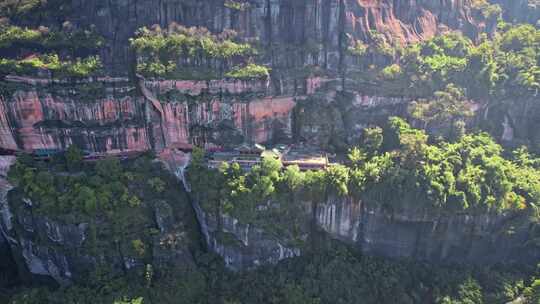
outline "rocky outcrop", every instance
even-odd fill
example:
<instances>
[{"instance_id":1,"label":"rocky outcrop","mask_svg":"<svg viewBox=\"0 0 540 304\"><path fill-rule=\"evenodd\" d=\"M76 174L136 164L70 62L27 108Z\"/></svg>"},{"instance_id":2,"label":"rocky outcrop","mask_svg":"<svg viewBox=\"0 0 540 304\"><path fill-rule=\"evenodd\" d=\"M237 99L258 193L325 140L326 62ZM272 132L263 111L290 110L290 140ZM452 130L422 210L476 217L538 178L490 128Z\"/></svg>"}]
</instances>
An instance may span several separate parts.
<instances>
[{"instance_id":1,"label":"rocky outcrop","mask_svg":"<svg viewBox=\"0 0 540 304\"><path fill-rule=\"evenodd\" d=\"M445 0L441 1L425 0L395 1L354 0L346 1L348 10L346 14L351 32L364 40L369 39L371 29L381 33L392 39L397 39L400 43L418 41L430 38L444 31L451 30L459 30L471 37L476 37L480 31L486 30L484 20L476 19L472 11L472 1L465 1Z\"/></svg>"},{"instance_id":2,"label":"rocky outcrop","mask_svg":"<svg viewBox=\"0 0 540 304\"><path fill-rule=\"evenodd\" d=\"M10 122L8 118L8 109L4 101L0 96L0 147L5 149L9 149L16 150L18 146L15 140L15 137L13 133L13 127Z\"/></svg>"},{"instance_id":3,"label":"rocky outcrop","mask_svg":"<svg viewBox=\"0 0 540 304\"><path fill-rule=\"evenodd\" d=\"M100 0L84 1L78 0L71 3L75 14L68 19L78 24L96 26L99 33L106 37L108 47L103 49L101 54L110 72L117 72L126 69L130 60L128 40L138 28L155 24L166 27L173 22L188 26L204 26L214 32L221 32L226 29L234 29L246 40L259 40L262 45L274 49L266 54L266 59L276 71L283 68L296 67L306 64L319 64L336 69L340 61L340 32L345 32L358 39L370 41L373 30L400 44L428 38L448 29L460 30L474 38L480 32L486 29L486 21L472 12L472 0L410 0L406 1L372 0L249 0L242 10L226 7L223 0L188 1L164 0L157 2L149 0L105 1ZM289 52L283 46L294 46L297 51Z\"/></svg>"},{"instance_id":4,"label":"rocky outcrop","mask_svg":"<svg viewBox=\"0 0 540 304\"><path fill-rule=\"evenodd\" d=\"M115 240L111 246L111 251L105 251L96 255L92 250L92 246L89 242L89 223L68 224L34 214L30 205L25 208L13 212L13 228L6 231L11 251L20 258L17 260L19 268L28 271L29 275L48 277L62 285L69 284L74 281L82 280L99 267L106 267L109 273L121 273L134 270L142 270L149 261L129 249L132 243ZM154 235L151 248L153 266L158 268L163 267L185 266L192 263L191 253L183 241L188 235L182 228L182 219L175 218L171 206L163 202L157 202L155 206L155 218L159 231Z\"/></svg>"},{"instance_id":5,"label":"rocky outcrop","mask_svg":"<svg viewBox=\"0 0 540 304\"><path fill-rule=\"evenodd\" d=\"M540 148L540 135L537 131L540 126L540 105L536 102L537 98L530 98L517 101L519 103L516 107L516 101L512 101L508 101L505 106L493 109L494 111L490 114L488 113L489 119L498 119L503 120L502 131L501 128L497 129L502 136L503 140L511 142L515 145L528 145L536 151Z\"/></svg>"},{"instance_id":6,"label":"rocky outcrop","mask_svg":"<svg viewBox=\"0 0 540 304\"><path fill-rule=\"evenodd\" d=\"M267 83L251 82L222 82L172 81L152 82L143 83L146 93L139 97L106 87L97 90L101 96L83 100L79 97L68 97L42 84L26 85L14 90L11 96L0 100L0 142L2 148L30 151L38 149L65 149L73 143L90 152L110 153L154 150L160 151L167 147L184 147L192 144L221 146L239 144L243 142L287 142L292 136L292 111L296 103L294 96L266 96Z\"/></svg>"},{"instance_id":7,"label":"rocky outcrop","mask_svg":"<svg viewBox=\"0 0 540 304\"><path fill-rule=\"evenodd\" d=\"M291 114L295 104L295 98L291 96L268 96L268 82L252 81L149 81L142 83L144 95L151 103L155 110L153 117L154 126L159 125L158 133L163 134L162 143L163 147L173 147L188 144L212 144L223 146L238 144L246 141L259 143L272 142L283 142L291 138L292 119ZM158 138L160 134L154 134L154 138Z\"/></svg>"},{"instance_id":8,"label":"rocky outcrop","mask_svg":"<svg viewBox=\"0 0 540 304\"><path fill-rule=\"evenodd\" d=\"M323 96L319 94L311 96L304 100L300 101L295 109L294 130L295 139L313 144L332 150L339 150L345 152L349 144L357 144L364 128L384 125L390 116L404 116L408 115L407 109L408 99L404 98L377 96L367 96L358 92L335 92Z\"/></svg>"},{"instance_id":9,"label":"rocky outcrop","mask_svg":"<svg viewBox=\"0 0 540 304\"><path fill-rule=\"evenodd\" d=\"M256 208L255 222L251 224L247 223L226 213L220 212L210 205L203 203L205 210L195 198L200 196L195 193L191 193L191 201L208 248L223 257L227 267L234 270L248 269L264 264L274 264L283 259L301 255L317 237L320 230L334 238L352 245L367 254L396 258L407 258L438 263L461 263L484 264L507 263L534 263L540 256L540 248L529 241L538 237L534 223L526 212L514 211L501 214L489 213L480 214L448 213L437 209L404 202L401 206L390 207L364 201L348 196L343 197L329 196L320 203L291 201L270 201ZM185 189L191 192L184 176L185 167L189 165L189 155L185 155L178 162L171 162L170 168L182 168L174 171L178 178L183 181ZM292 230L300 231L300 235L292 236Z\"/></svg>"},{"instance_id":10,"label":"rocky outcrop","mask_svg":"<svg viewBox=\"0 0 540 304\"><path fill-rule=\"evenodd\" d=\"M200 203L196 198L197 195L191 193L191 188L186 178L185 172L190 162L190 155L182 153L162 153L161 158L167 165L168 169L172 171L182 183L185 191L190 195L190 200L202 235L206 244L207 249L212 251L223 257L225 264L229 269L237 271L247 269L266 264L275 264L284 259L301 255L301 249L297 246L291 245L291 240L287 240L281 239L256 226L247 224L241 224L237 219L225 214L221 214L217 215L202 208Z\"/></svg>"},{"instance_id":11,"label":"rocky outcrop","mask_svg":"<svg viewBox=\"0 0 540 304\"><path fill-rule=\"evenodd\" d=\"M102 250L101 245L96 247L90 239L91 227L89 223L83 222L78 224L66 223L37 214L32 210L32 201L26 200L27 205L21 208L12 209L3 204L4 219L2 223L10 250L16 258L18 269L31 277L39 276L52 279L60 285L67 285L74 281L80 281L85 279L99 267L105 267L108 273L114 274L125 273L131 271L142 271L149 260L133 250L129 239L125 240L101 240L110 246L108 250ZM149 249L152 253L151 264L158 269L169 267L182 267L193 263L186 239L188 234L184 229L183 220L176 217L171 206L163 201L154 203L154 212L155 220L158 230L154 235ZM103 222L98 224L104 226L109 225ZM10 222L5 220L11 218Z\"/></svg>"},{"instance_id":12,"label":"rocky outcrop","mask_svg":"<svg viewBox=\"0 0 540 304\"><path fill-rule=\"evenodd\" d=\"M262 229L245 224L241 224L238 220L222 213L218 223L215 217L209 216L205 216L207 226L210 233L209 244L209 249L223 257L225 264L228 268L236 271L246 269L266 264L275 264L284 259L300 256L301 252L300 248L289 245L287 240L283 240L271 235Z\"/></svg>"},{"instance_id":13,"label":"rocky outcrop","mask_svg":"<svg viewBox=\"0 0 540 304\"><path fill-rule=\"evenodd\" d=\"M79 96L69 96L48 84L25 85L0 100L0 124L0 147L6 149L33 151L37 149L65 149L73 143L87 151L102 153L137 152L152 150L159 152L167 148L189 148L193 145L212 147L232 147L245 142L274 144L303 141L331 150L346 151L347 145L357 143L362 129L375 125L383 125L390 116L407 116L409 98L367 95L360 88L348 87L346 92L341 91L340 82L335 79L312 77L303 82L300 92L295 93L293 87L284 86L286 94L279 96L267 81L172 81L140 81L141 96L134 94L135 87L113 87L106 85L98 90L96 97L83 99ZM490 105L474 104L476 116L474 123L489 131L494 137L513 144L525 144L534 148L540 141L536 133L529 131L536 129L536 113L540 113L535 101L530 100L520 100L522 107L505 106L506 102Z\"/></svg>"},{"instance_id":14,"label":"rocky outcrop","mask_svg":"<svg viewBox=\"0 0 540 304\"><path fill-rule=\"evenodd\" d=\"M372 43L380 33L389 43L402 44L428 38L448 30L459 30L474 38L482 31L490 32L494 22L477 12L472 0L410 0L406 1L374 0L250 0L241 10L227 7L222 0L187 1L163 0L158 2L146 0L106 1L99 0L83 1L71 1L73 15L66 18L75 24L93 26L108 40L100 54L109 73L125 75L134 62L128 40L138 28L155 24L165 27L174 22L187 26L203 26L216 33L229 29L237 30L240 40L254 42L261 49L257 62L272 68L271 76L268 80L238 81L219 79L204 81L180 80L157 80L139 81L138 90L125 79L98 78L96 83L107 83L104 88L81 97L64 93L82 90L67 82L38 80L15 76L5 79L26 86L0 98L0 148L30 150L46 148L64 149L74 142L90 152L123 152L153 150L160 151L168 147L184 147L192 144L212 146L234 145L242 142L281 143L294 139L305 140L327 147L342 147L344 143L355 141L363 127L385 119L389 115L403 112L403 107L387 104L392 98L366 95L356 82L351 89L361 104L328 104L342 88L337 76L345 70L360 69L345 51L351 39ZM324 90L325 107L319 104L304 106L293 112L299 102ZM65 86L62 94L57 94L51 86ZM365 106L366 101L382 105L375 109ZM329 80L309 68L319 67Z\"/></svg>"},{"instance_id":15,"label":"rocky outcrop","mask_svg":"<svg viewBox=\"0 0 540 304\"><path fill-rule=\"evenodd\" d=\"M367 254L392 258L406 258L437 263L466 263L477 264L514 263L534 263L540 256L540 248L532 244L529 240L535 237L531 224L526 215L512 214L497 215L493 214L474 215L458 214L441 214L433 210L411 207L395 210L389 210L348 197L331 197L313 209L310 204L305 205L303 212L304 225L309 225L313 219L318 228L334 238L352 245ZM223 223L220 230L212 221L212 217L205 217L211 230L210 248L223 257L227 266L233 269L254 267L263 263L274 264L283 258L300 255L309 245L306 241L312 239L306 236L304 242L293 248L281 247L290 240L283 236L268 237L268 232L242 223L226 215L221 218ZM213 235L227 234L218 238ZM278 223L267 223L272 226Z\"/></svg>"},{"instance_id":16,"label":"rocky outcrop","mask_svg":"<svg viewBox=\"0 0 540 304\"><path fill-rule=\"evenodd\" d=\"M12 222L13 214L11 214L8 203L8 192L13 188L7 180L7 173L10 167L15 161L15 157L11 156L0 156L0 270L7 278L12 280L13 284L18 283L18 279L20 278L19 272L15 264L15 260L13 259L12 250L10 245L13 241L7 233L13 228Z\"/></svg>"},{"instance_id":17,"label":"rocky outcrop","mask_svg":"<svg viewBox=\"0 0 540 304\"><path fill-rule=\"evenodd\" d=\"M29 151L37 149L63 149L72 144L76 144L90 151L139 151L148 150L150 146L145 128L143 110L144 103L141 99L127 96L122 98L115 98L111 96L89 102L83 102L69 98L60 97L51 93L44 93L34 89L28 90L19 90L14 93L10 100L3 101L10 124L2 124L1 129L10 130L16 140L18 149Z\"/></svg>"},{"instance_id":18,"label":"rocky outcrop","mask_svg":"<svg viewBox=\"0 0 540 304\"><path fill-rule=\"evenodd\" d=\"M336 238L355 245L365 253L397 258L410 258L435 262L448 262L481 264L506 263L524 263L535 261L540 255L540 248L531 245L528 241L532 237L530 224L525 215L510 214L498 215L490 214L476 215L454 214L456 215L440 214L431 210L410 207L391 211L350 198L332 198L317 207L317 222L320 227Z\"/></svg>"}]
</instances>

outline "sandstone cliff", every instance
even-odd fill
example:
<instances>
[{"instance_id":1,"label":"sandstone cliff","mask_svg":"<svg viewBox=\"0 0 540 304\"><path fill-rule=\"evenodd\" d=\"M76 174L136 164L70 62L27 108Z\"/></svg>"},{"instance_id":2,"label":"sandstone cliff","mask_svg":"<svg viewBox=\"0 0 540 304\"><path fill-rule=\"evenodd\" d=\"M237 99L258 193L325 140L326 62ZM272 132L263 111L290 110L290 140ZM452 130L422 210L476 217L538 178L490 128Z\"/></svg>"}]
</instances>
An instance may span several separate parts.
<instances>
[{"instance_id":1,"label":"sandstone cliff","mask_svg":"<svg viewBox=\"0 0 540 304\"><path fill-rule=\"evenodd\" d=\"M107 38L107 47L101 52L109 70L115 72L125 70L130 62L128 40L138 28L155 24L165 27L174 22L188 26L204 26L214 32L221 32L226 29L234 29L248 40L257 40L269 50L265 60L271 62L274 69L295 67L311 63L318 63L330 68L336 68L341 61L342 51L340 33L347 33L358 39L369 42L373 31L381 33L389 39L401 43L416 41L430 37L449 29L460 30L474 38L481 32L492 30L493 22L475 13L470 0L409 0L405 1L377 0L305 0L298 1L282 0L250 0L243 10L239 10L226 7L223 0L188 1L168 0L153 1L149 0L107 1L96 0L78 1L72 3L73 9L77 14L68 18L82 25L95 25L100 33ZM288 45L293 46L292 51L284 52Z\"/></svg>"},{"instance_id":2,"label":"sandstone cliff","mask_svg":"<svg viewBox=\"0 0 540 304\"><path fill-rule=\"evenodd\" d=\"M351 39L371 44L380 36L390 44L397 45L423 40L449 30L458 30L475 39L480 33L493 31L494 17L483 15L471 0L412 0L408 1L328 0L249 0L239 9L226 6L222 0L189 1L170 0L154 1L142 0L112 1L87 1L71 1L72 15L65 18L80 26L95 26L98 32L106 38L106 46L100 50L107 73L124 75L134 66L135 56L129 48L129 39L139 27L156 24L165 27L174 22L187 26L203 26L216 33L229 29L237 30L240 40L252 42L261 50L258 60L272 69L271 77L264 81L241 81L219 80L199 81L149 80L137 85L135 80L104 81L91 90L69 84L33 80L23 86L19 81L14 90L3 93L0 99L0 144L2 148L32 150L46 148L64 149L74 142L90 152L107 152L161 150L167 147L179 147L194 144L217 146L247 142L272 143L305 140L327 147L337 148L354 141L361 129L391 114L404 114L404 108L396 97L381 97L355 82L339 81L344 71L363 69L346 51ZM344 90L343 84L353 95L346 105L336 100L337 92ZM326 77L317 76L308 67L319 66ZM524 121L503 112L499 117L509 116L510 123ZM521 130L515 137L530 140ZM376 62L382 58L370 58Z\"/></svg>"},{"instance_id":3,"label":"sandstone cliff","mask_svg":"<svg viewBox=\"0 0 540 304\"><path fill-rule=\"evenodd\" d=\"M209 147L236 145L244 142L271 143L306 141L328 149L339 150L356 141L362 129L385 120L388 116L406 113L408 98L381 96L364 92L362 87L341 79L346 69L363 69L344 53L349 39L372 43L376 35L382 35L387 42L398 45L423 40L449 30L459 30L475 40L483 32L492 33L496 19L483 15L474 8L471 0L300 0L251 0L242 11L226 7L223 0L127 0L123 1L73 0L72 5L76 14L67 18L79 25L95 25L108 42L100 52L108 73L126 75L135 60L127 41L139 27L156 24L165 27L174 22L189 26L204 26L214 32L233 29L239 33L241 40L255 42L262 49L260 61L272 68L271 77L264 81L236 81L221 79L203 81L183 80L140 80L100 81L80 84L62 83L46 80L17 81L0 99L0 148L30 151L38 149L65 149L73 143L88 151L103 153L157 151L199 145ZM496 216L437 215L414 209L389 211L349 198L329 198L320 204L304 203L292 214L299 227L295 237L268 229L276 220L266 219L267 226L249 226L227 215L213 215L199 208L199 221L209 247L224 257L229 268L240 269L299 255L313 233L311 223L335 237L352 244L367 253L432 261L501 262L528 262L539 256L538 249L528 246L527 240L535 237L526 220L512 215ZM13 211L6 200L9 184L0 181L0 205L3 217L0 251L8 247L20 257L18 264L33 274L50 276L60 283L66 283L96 265L97 257L79 253L88 234L85 224L67 224L33 214L30 200ZM499 138L540 141L534 133L538 119L528 114L535 103L527 101L527 106L508 109L482 108L482 114L497 123L492 127ZM162 236L172 230L174 220L169 205L152 206ZM143 262L135 257L114 255L107 261L117 269L142 266ZM508 13L534 22L535 12L510 2L500 0L501 5L514 8ZM324 76L298 72L303 68L312 65L322 66ZM165 260L183 256L184 252L157 251L156 256ZM281 203L271 202L262 213Z\"/></svg>"},{"instance_id":4,"label":"sandstone cliff","mask_svg":"<svg viewBox=\"0 0 540 304\"><path fill-rule=\"evenodd\" d=\"M29 151L40 149L64 149L73 143L90 152L105 152L109 153L154 150L159 151L166 147L185 147L194 144L221 146L239 144L243 142L285 142L291 138L292 110L295 105L295 98L291 96L266 96L266 84L236 82L218 83L187 81L144 82L146 96L118 93L118 89L100 88L99 93L102 97L92 97L83 101L79 97L65 96L45 86L21 86L14 90L12 94L0 100L0 106L3 110L0 115L0 127L2 148Z\"/></svg>"}]
</instances>

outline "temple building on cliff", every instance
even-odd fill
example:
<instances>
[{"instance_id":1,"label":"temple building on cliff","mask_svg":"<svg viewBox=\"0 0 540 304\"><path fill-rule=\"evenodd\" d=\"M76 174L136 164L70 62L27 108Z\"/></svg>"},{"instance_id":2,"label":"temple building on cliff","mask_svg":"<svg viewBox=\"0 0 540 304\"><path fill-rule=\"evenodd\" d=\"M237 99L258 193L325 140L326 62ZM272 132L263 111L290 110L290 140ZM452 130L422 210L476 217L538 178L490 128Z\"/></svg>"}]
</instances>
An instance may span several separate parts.
<instances>
[{"instance_id":1,"label":"temple building on cliff","mask_svg":"<svg viewBox=\"0 0 540 304\"><path fill-rule=\"evenodd\" d=\"M244 144L231 151L210 153L208 156L208 168L218 169L224 163L232 164L237 162L243 170L248 171L252 169L254 165L260 165L264 157L272 157L280 160L285 167L288 166L297 165L302 171L311 170L323 170L327 168L329 164L327 154L317 149L301 145L295 145L289 146L279 145L272 149L267 149L259 144L251 145Z\"/></svg>"}]
</instances>

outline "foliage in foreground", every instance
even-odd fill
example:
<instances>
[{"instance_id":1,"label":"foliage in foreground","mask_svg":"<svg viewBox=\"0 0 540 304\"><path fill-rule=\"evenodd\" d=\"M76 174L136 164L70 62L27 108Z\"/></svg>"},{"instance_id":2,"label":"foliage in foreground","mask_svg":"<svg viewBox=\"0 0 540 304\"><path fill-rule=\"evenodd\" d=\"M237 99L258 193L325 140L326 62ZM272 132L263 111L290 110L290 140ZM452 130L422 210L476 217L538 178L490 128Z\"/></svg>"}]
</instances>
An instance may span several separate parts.
<instances>
[{"instance_id":1,"label":"foliage in foreground","mask_svg":"<svg viewBox=\"0 0 540 304\"><path fill-rule=\"evenodd\" d=\"M406 261L393 261L360 255L338 243L325 240L322 248L317 248L316 253L309 253L304 256L287 260L275 266L265 266L256 270L234 273L225 270L221 261L214 256L206 254L197 257L198 267L185 270L170 270L152 278L142 277L123 277L108 281L89 282L84 286L78 285L53 291L42 289L22 290L12 298L11 304L32 304L51 303L55 304L118 303L177 303L243 303L296 304L357 303L361 299L362 303L387 303L490 304L505 303L525 294L529 304L538 301L536 282L527 279L527 270L497 267L435 266L418 262ZM524 287L532 282L531 287Z\"/></svg>"}]
</instances>

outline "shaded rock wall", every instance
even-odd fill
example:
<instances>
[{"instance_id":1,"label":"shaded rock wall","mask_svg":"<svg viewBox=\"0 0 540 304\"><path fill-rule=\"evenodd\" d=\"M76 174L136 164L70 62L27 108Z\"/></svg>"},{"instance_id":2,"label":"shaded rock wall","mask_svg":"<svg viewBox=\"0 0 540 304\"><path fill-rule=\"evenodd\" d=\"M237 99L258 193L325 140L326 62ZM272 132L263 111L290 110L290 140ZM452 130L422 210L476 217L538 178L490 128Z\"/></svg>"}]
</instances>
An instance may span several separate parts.
<instances>
[{"instance_id":1,"label":"shaded rock wall","mask_svg":"<svg viewBox=\"0 0 540 304\"><path fill-rule=\"evenodd\" d=\"M0 147L7 149L15 150L18 146L15 140L15 137L13 133L13 127L9 119L7 105L1 96L0 99Z\"/></svg>"},{"instance_id":2,"label":"shaded rock wall","mask_svg":"<svg viewBox=\"0 0 540 304\"><path fill-rule=\"evenodd\" d=\"M532 236L531 226L525 215L508 214L504 215L448 215L410 207L400 210L388 211L376 206L371 206L351 198L338 199L332 198L317 207L317 224L333 236L357 246L365 253L398 258L410 258L438 262L449 262L482 264L503 263L525 263L532 262L540 256L540 249L529 245L528 241Z\"/></svg>"},{"instance_id":3,"label":"shaded rock wall","mask_svg":"<svg viewBox=\"0 0 540 304\"><path fill-rule=\"evenodd\" d=\"M478 18L472 13L471 0L409 0L405 1L377 0L250 0L247 8L241 11L225 7L223 0L186 1L170 0L153 1L149 0L135 0L115 1L95 0L89 1L73 0L72 4L75 14L69 19L83 25L95 25L100 33L106 37L108 44L101 52L106 64L112 72L125 71L132 57L128 48L128 40L139 27L157 24L164 27L173 22L188 26L204 26L214 32L220 32L226 29L233 29L246 39L258 39L267 50L266 59L276 69L315 63L330 68L336 68L340 61L342 41L339 33L346 32L358 39L369 41L370 37L369 31L374 30L401 43L415 41L431 37L447 29L460 30L474 38L478 33L486 28L486 21ZM293 52L284 52L280 46L290 45L298 48Z\"/></svg>"},{"instance_id":4,"label":"shaded rock wall","mask_svg":"<svg viewBox=\"0 0 540 304\"><path fill-rule=\"evenodd\" d=\"M480 264L513 263L519 264L534 263L540 256L540 248L529 241L535 237L533 226L524 214L488 215L440 214L432 210L410 207L399 210L388 210L347 197L342 198L330 197L325 202L317 204L313 210L311 204L306 204L304 210L304 225L308 226L313 220L317 228L334 238L350 244L366 254L395 258L406 258L437 263L463 263ZM226 215L222 217L223 225L219 229L210 216L205 219L212 232L209 247L224 258L227 266L233 269L250 268L264 263L275 264L281 259L302 254L312 238L306 235L304 243L292 248L282 246L290 241L285 237L273 234L270 238L268 231L247 225ZM226 233L229 237L225 239L216 237L220 233ZM316 229L309 234L318 233ZM286 205L291 202L281 202Z\"/></svg>"},{"instance_id":5,"label":"shaded rock wall","mask_svg":"<svg viewBox=\"0 0 540 304\"><path fill-rule=\"evenodd\" d=\"M352 91L344 93L335 91L330 94L309 96L304 100L300 101L295 109L294 126L294 135L296 140L304 141L330 149L336 149L345 152L350 144L357 144L364 128L384 125L390 116L404 116L408 115L407 109L408 99L391 97L375 96L367 96L359 92Z\"/></svg>"},{"instance_id":6,"label":"shaded rock wall","mask_svg":"<svg viewBox=\"0 0 540 304\"><path fill-rule=\"evenodd\" d=\"M18 269L22 269L31 276L38 276L50 278L61 285L69 284L74 281L82 281L99 267L106 267L106 271L114 275L134 270L142 270L148 260L134 252L131 248L130 240L102 240L111 246L106 250L101 250L94 252L90 243L90 228L89 223L69 224L38 215L32 210L32 206L28 205L23 208L7 209L13 220L13 225L11 229L7 229L6 233L11 251L17 258ZM189 266L192 262L192 257L188 247L178 240L186 237L187 233L179 225L184 219L179 218L174 214L170 205L164 202L159 202L154 205L155 222L159 230L148 249L152 251L152 262L155 267ZM167 243L172 239L176 239L174 244ZM103 226L109 223L96 223Z\"/></svg>"},{"instance_id":7,"label":"shaded rock wall","mask_svg":"<svg viewBox=\"0 0 540 304\"><path fill-rule=\"evenodd\" d=\"M489 117L489 119L494 118L498 118L505 117L502 119L507 121L503 125L502 139L511 139L515 145L529 145L536 151L540 151L540 134L536 131L540 126L540 106L534 98L517 101L519 104L515 106L516 101L508 101L506 104L505 109L499 109L500 114L495 111L495 117ZM504 135L511 134L513 136L504 138Z\"/></svg>"},{"instance_id":8,"label":"shaded rock wall","mask_svg":"<svg viewBox=\"0 0 540 304\"><path fill-rule=\"evenodd\" d=\"M0 156L0 270L8 281L8 285L11 280L13 285L19 283L20 275L20 270L17 266L13 256L13 252L10 244L14 240L8 234L12 227L12 215L9 209L8 200L8 192L13 188L7 180L7 172L9 171L9 167L15 162L15 157L11 156Z\"/></svg>"},{"instance_id":9,"label":"shaded rock wall","mask_svg":"<svg viewBox=\"0 0 540 304\"><path fill-rule=\"evenodd\" d=\"M207 226L210 233L208 247L216 253L223 257L225 264L229 269L236 270L248 269L254 267L266 264L275 264L284 259L301 255L301 249L287 244L289 240L283 240L271 235L262 229L245 224L241 224L238 220L223 214L219 220L219 225L216 218L211 216L205 216Z\"/></svg>"}]
</instances>

